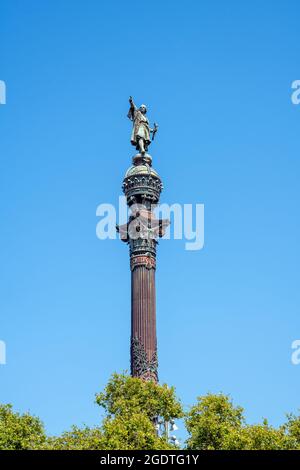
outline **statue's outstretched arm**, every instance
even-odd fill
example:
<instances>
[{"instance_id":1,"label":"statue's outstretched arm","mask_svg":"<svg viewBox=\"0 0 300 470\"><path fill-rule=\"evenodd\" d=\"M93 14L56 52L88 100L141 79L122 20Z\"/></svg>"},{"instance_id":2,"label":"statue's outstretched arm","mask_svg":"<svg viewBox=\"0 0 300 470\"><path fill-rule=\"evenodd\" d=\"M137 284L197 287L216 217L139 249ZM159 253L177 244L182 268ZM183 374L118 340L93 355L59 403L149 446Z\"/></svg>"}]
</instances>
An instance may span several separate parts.
<instances>
[{"instance_id":1,"label":"statue's outstretched arm","mask_svg":"<svg viewBox=\"0 0 300 470\"><path fill-rule=\"evenodd\" d=\"M132 96L130 96L129 99L130 107L134 109L138 109L137 108L133 100Z\"/></svg>"},{"instance_id":2,"label":"statue's outstretched arm","mask_svg":"<svg viewBox=\"0 0 300 470\"><path fill-rule=\"evenodd\" d=\"M129 98L130 108L127 116L128 116L129 119L134 120L134 114L137 108L134 102L133 103L133 99L131 95Z\"/></svg>"}]
</instances>

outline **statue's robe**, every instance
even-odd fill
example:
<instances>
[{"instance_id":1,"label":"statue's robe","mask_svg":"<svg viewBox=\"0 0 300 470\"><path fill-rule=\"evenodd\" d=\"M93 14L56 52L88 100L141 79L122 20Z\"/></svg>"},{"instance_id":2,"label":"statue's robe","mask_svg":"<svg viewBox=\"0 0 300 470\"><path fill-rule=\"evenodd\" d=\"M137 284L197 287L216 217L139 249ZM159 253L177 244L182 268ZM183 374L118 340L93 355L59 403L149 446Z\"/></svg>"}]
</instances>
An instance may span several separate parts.
<instances>
[{"instance_id":1,"label":"statue's robe","mask_svg":"<svg viewBox=\"0 0 300 470\"><path fill-rule=\"evenodd\" d=\"M131 137L131 141L132 145L136 146L137 149L139 149L138 144L139 139L143 139L147 147L151 143L150 134L150 128L148 118L138 109L134 106L129 108L128 116L133 122L133 127Z\"/></svg>"}]
</instances>

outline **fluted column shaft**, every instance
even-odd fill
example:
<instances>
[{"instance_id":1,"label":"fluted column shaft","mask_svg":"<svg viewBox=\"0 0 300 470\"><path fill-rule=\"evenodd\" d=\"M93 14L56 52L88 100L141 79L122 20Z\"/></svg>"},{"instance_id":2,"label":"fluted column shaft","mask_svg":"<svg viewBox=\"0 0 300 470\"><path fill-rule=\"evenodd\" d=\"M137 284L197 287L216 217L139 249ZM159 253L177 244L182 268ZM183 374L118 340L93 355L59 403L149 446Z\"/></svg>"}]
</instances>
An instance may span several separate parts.
<instances>
[{"instance_id":1,"label":"fluted column shaft","mask_svg":"<svg viewBox=\"0 0 300 470\"><path fill-rule=\"evenodd\" d=\"M134 376L139 376L144 378L157 380L157 350L156 327L156 306L155 283L155 268L149 268L142 265L134 268L131 274L131 374ZM140 349L144 350L145 355ZM138 348L139 354L136 353Z\"/></svg>"}]
</instances>

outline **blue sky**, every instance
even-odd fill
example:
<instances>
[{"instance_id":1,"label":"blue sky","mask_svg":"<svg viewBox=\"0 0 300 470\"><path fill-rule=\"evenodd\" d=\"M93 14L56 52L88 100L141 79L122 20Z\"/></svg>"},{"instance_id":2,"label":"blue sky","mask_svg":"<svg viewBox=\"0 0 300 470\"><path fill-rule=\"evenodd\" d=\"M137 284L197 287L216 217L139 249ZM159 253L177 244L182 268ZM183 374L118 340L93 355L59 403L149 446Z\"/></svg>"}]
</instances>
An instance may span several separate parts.
<instances>
[{"instance_id":1,"label":"blue sky","mask_svg":"<svg viewBox=\"0 0 300 470\"><path fill-rule=\"evenodd\" d=\"M299 247L299 146L300 107L291 103L291 83L299 78L299 1L155 1L149 3L56 0L32 1L10 0L1 2L0 57L0 78L7 84L7 104L0 107L0 204L2 221L1 240L0 339L7 343L7 366L0 366L0 402L11 402L20 411L29 410L42 418L49 433L58 433L76 423L99 423L100 411L94 403L94 394L104 386L112 372L129 368L130 302L130 273L127 247L118 240L100 241L96 238L96 207L102 202L117 204L123 177L134 153L129 141L131 126L127 116L129 95L148 105L148 117L161 125L150 153L165 185L162 203L205 203L205 248L199 252L186 251L182 240L161 240L158 255L157 286L157 309L160 380L175 385L184 405L191 405L199 394L222 391L231 394L235 402L246 408L248 421L255 422L266 416L274 426L283 422L285 412L299 409L300 366L291 365L291 342L300 338Z\"/></svg>"}]
</instances>

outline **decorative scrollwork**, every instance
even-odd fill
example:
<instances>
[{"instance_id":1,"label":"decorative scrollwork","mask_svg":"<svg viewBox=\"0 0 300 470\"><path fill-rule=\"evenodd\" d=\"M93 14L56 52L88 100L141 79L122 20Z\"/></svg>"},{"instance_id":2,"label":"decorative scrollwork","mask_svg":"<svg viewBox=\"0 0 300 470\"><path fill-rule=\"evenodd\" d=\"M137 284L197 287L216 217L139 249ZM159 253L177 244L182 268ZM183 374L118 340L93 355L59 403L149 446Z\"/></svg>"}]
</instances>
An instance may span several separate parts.
<instances>
[{"instance_id":1,"label":"decorative scrollwork","mask_svg":"<svg viewBox=\"0 0 300 470\"><path fill-rule=\"evenodd\" d=\"M158 364L157 351L154 352L150 361L148 360L146 351L140 339L134 336L131 341L131 374L132 376L141 378L145 380L153 380L158 381L158 376L157 372L158 368Z\"/></svg>"},{"instance_id":2,"label":"decorative scrollwork","mask_svg":"<svg viewBox=\"0 0 300 470\"><path fill-rule=\"evenodd\" d=\"M157 352L156 350L153 354L151 359L149 363L149 371L156 374L157 376L158 364L158 359Z\"/></svg>"}]
</instances>

